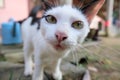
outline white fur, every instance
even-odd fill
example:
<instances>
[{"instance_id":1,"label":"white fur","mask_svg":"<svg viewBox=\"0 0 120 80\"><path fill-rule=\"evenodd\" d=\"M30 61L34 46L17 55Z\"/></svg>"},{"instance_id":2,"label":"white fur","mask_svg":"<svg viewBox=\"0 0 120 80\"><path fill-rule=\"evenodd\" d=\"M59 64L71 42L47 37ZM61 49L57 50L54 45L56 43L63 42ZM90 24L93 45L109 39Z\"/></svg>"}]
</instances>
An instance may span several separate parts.
<instances>
[{"instance_id":1,"label":"white fur","mask_svg":"<svg viewBox=\"0 0 120 80\"><path fill-rule=\"evenodd\" d=\"M78 44L78 42L83 42L85 37L86 37L89 31L88 23L86 17L79 11L75 8L74 8L69 5L64 5L66 6L60 6L47 11L44 15L52 15L57 18L57 23L55 24L51 24L46 21L45 18L42 18L40 22L40 30L37 30L37 28L38 24L30 25L30 23L32 19L32 17L29 17L22 25L22 30L24 45L24 51L25 65L25 69L24 73L27 77L27 75L31 75L33 72L33 76L32 79L35 80L43 80L43 71L45 71L51 74L53 74L53 77L57 80L61 80L62 78L62 73L60 70L60 65L62 58L67 54L65 53L69 53L70 49ZM57 49L52 46L58 43L58 42L55 36L55 34L57 31L65 33L68 37L67 39L61 42L61 46L62 45L66 48L62 49ZM84 25L85 26L81 29L75 29L70 25L75 21L79 21L77 20L83 21ZM34 52L34 60L35 64L34 71L32 69L32 53L30 52Z\"/></svg>"}]
</instances>

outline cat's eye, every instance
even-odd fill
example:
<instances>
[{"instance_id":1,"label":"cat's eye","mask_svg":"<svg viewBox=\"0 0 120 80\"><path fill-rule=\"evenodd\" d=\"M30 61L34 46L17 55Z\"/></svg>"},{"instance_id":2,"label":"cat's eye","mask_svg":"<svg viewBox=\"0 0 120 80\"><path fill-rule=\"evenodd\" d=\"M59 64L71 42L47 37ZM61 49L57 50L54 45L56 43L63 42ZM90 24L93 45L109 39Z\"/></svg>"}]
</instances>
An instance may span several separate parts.
<instances>
[{"instance_id":1,"label":"cat's eye","mask_svg":"<svg viewBox=\"0 0 120 80\"><path fill-rule=\"evenodd\" d=\"M57 21L55 17L51 15L47 15L46 17L45 15L45 18L48 23L55 24L57 23Z\"/></svg>"},{"instance_id":2,"label":"cat's eye","mask_svg":"<svg viewBox=\"0 0 120 80\"><path fill-rule=\"evenodd\" d=\"M72 27L76 29L82 29L83 27L84 26L82 21L76 21L72 23Z\"/></svg>"}]
</instances>

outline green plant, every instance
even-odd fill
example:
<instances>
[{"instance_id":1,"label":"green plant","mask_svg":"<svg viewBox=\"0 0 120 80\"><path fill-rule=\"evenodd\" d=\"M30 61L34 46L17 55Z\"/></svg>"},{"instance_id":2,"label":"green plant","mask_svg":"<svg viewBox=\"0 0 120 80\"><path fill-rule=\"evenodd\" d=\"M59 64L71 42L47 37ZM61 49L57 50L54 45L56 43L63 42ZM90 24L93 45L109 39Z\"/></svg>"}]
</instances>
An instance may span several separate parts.
<instances>
[{"instance_id":1,"label":"green plant","mask_svg":"<svg viewBox=\"0 0 120 80\"><path fill-rule=\"evenodd\" d=\"M6 61L6 59L4 55L2 54L0 54L0 61Z\"/></svg>"},{"instance_id":2,"label":"green plant","mask_svg":"<svg viewBox=\"0 0 120 80\"><path fill-rule=\"evenodd\" d=\"M13 76L13 71L10 71L10 75L9 80L12 80Z\"/></svg>"}]
</instances>

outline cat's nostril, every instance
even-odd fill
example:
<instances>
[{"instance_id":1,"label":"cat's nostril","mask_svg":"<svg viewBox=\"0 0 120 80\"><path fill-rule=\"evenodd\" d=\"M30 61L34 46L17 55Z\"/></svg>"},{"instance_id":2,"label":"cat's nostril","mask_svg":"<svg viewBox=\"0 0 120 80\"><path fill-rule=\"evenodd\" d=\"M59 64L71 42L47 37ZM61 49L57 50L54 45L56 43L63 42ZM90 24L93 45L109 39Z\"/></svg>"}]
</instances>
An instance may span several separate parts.
<instances>
[{"instance_id":1,"label":"cat's nostril","mask_svg":"<svg viewBox=\"0 0 120 80\"><path fill-rule=\"evenodd\" d=\"M60 42L66 40L68 37L65 33L61 32L56 32L55 37L56 35L56 39Z\"/></svg>"},{"instance_id":2,"label":"cat's nostril","mask_svg":"<svg viewBox=\"0 0 120 80\"><path fill-rule=\"evenodd\" d=\"M63 40L67 39L67 36L65 36L64 35Z\"/></svg>"},{"instance_id":3,"label":"cat's nostril","mask_svg":"<svg viewBox=\"0 0 120 80\"><path fill-rule=\"evenodd\" d=\"M55 35L58 40L58 35L56 33Z\"/></svg>"}]
</instances>

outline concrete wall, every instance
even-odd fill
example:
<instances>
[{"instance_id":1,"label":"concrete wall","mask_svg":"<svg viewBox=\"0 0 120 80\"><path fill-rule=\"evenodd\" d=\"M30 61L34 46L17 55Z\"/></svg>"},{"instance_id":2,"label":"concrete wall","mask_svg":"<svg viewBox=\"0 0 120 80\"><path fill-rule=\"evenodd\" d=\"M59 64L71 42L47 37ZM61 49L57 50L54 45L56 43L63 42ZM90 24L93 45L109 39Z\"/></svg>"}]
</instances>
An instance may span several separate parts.
<instances>
[{"instance_id":1,"label":"concrete wall","mask_svg":"<svg viewBox=\"0 0 120 80\"><path fill-rule=\"evenodd\" d=\"M4 3L4 7L2 8L0 8L0 24L3 22L5 22L9 20L10 17L11 19L11 17L15 19L16 20L21 20L28 16L28 0L4 0L5 2Z\"/></svg>"}]
</instances>

